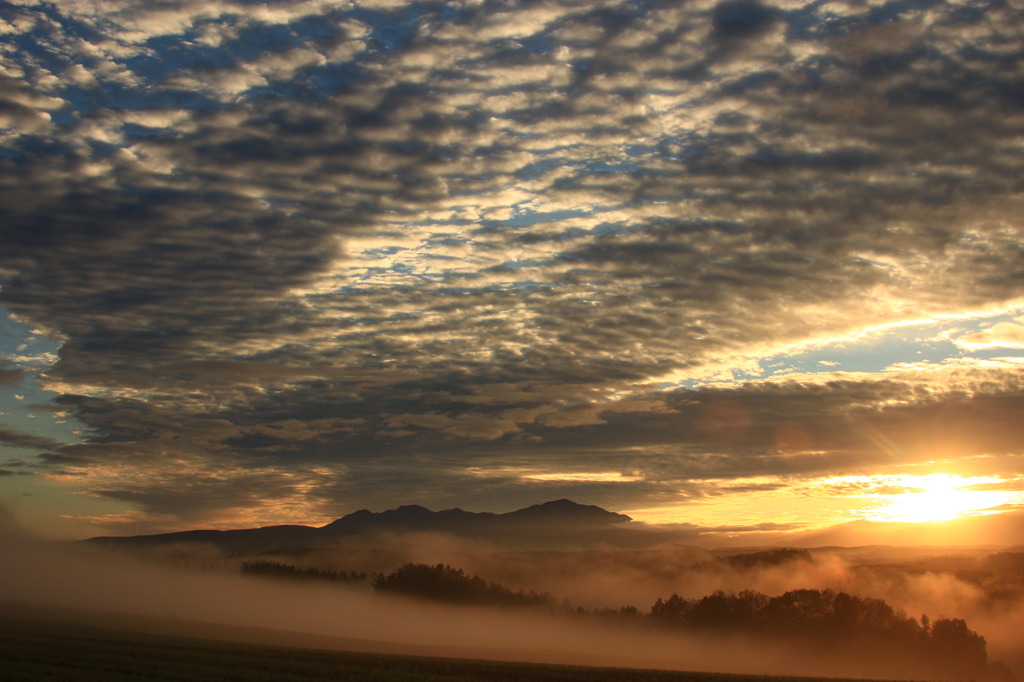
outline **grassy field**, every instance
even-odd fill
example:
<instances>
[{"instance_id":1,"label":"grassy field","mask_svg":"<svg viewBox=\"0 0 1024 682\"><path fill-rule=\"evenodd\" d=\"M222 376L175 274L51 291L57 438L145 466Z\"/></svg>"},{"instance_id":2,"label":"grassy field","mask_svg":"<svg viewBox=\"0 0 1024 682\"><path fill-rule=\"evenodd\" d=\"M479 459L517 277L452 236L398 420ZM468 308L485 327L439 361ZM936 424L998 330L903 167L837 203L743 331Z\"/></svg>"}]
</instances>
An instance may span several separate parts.
<instances>
[{"instance_id":1,"label":"grassy field","mask_svg":"<svg viewBox=\"0 0 1024 682\"><path fill-rule=\"evenodd\" d=\"M35 682L54 679L62 682L164 680L207 681L281 681L440 682L507 681L582 682L782 682L806 678L789 678L535 664L316 650L230 642L135 632L66 620L48 620L38 614L19 613L17 609L0 610L0 680L7 682Z\"/></svg>"}]
</instances>

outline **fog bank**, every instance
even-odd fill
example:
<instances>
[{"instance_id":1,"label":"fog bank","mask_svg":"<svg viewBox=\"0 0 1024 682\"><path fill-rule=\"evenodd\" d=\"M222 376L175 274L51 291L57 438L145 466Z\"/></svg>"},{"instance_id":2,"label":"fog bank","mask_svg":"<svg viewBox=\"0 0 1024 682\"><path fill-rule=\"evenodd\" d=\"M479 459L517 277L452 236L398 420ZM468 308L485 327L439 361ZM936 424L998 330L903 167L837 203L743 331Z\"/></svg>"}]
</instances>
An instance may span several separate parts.
<instances>
[{"instance_id":1,"label":"fog bank","mask_svg":"<svg viewBox=\"0 0 1024 682\"><path fill-rule=\"evenodd\" d=\"M853 661L824 660L781 646L769 646L738 637L700 637L648 630L632 630L547 612L444 606L375 595L367 588L278 583L212 570L177 570L80 546L45 545L5 537L6 550L0 566L0 601L155 617L182 624L183 634L190 634L192 620L224 626L250 626L281 631L280 643L325 647L325 637L359 640L358 649L519 661L753 673L892 677L892 670L881 671Z\"/></svg>"}]
</instances>

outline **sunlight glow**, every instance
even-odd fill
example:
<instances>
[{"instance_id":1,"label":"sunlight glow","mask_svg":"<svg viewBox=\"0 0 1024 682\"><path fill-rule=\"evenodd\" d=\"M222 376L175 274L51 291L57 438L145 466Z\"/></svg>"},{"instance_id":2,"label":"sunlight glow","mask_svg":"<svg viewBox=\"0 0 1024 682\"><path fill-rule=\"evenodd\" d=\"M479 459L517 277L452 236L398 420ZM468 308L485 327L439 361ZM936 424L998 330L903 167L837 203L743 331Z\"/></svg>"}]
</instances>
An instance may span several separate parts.
<instances>
[{"instance_id":1,"label":"sunlight glow","mask_svg":"<svg viewBox=\"0 0 1024 682\"><path fill-rule=\"evenodd\" d=\"M777 530L813 530L858 520L888 523L939 523L965 517L993 515L1024 507L1024 482L1020 478L993 476L970 476L945 473L856 475L795 481L773 476L750 477L730 480L710 479L689 482L694 488L689 499L674 505L628 509L623 511L635 520L653 524L689 524L726 533L740 533L767 530L765 519Z\"/></svg>"},{"instance_id":2,"label":"sunlight glow","mask_svg":"<svg viewBox=\"0 0 1024 682\"><path fill-rule=\"evenodd\" d=\"M967 477L947 474L901 475L830 478L826 483L840 486L848 484L862 489L856 496L877 503L862 512L862 518L875 521L909 523L943 522L966 516L986 515L1000 513L1004 505L1020 504L1024 498L1022 491L1006 489L1007 480L993 476Z\"/></svg>"}]
</instances>

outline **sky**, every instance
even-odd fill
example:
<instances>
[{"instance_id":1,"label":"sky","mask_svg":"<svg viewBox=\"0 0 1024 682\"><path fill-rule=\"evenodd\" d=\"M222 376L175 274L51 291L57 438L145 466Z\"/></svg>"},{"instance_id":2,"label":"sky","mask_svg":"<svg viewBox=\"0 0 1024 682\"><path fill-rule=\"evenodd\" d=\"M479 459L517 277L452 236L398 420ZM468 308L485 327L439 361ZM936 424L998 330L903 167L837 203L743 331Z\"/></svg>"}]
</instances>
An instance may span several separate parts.
<instances>
[{"instance_id":1,"label":"sky","mask_svg":"<svg viewBox=\"0 0 1024 682\"><path fill-rule=\"evenodd\" d=\"M1000 0L599 0L406 2L402 0L11 0L0 2L0 504L40 536L67 538L295 523L318 525L360 508L380 511L403 504L502 512L562 497L599 505L651 524L696 524L711 533L805 530L853 521L930 521L1024 510L1024 7Z\"/></svg>"}]
</instances>

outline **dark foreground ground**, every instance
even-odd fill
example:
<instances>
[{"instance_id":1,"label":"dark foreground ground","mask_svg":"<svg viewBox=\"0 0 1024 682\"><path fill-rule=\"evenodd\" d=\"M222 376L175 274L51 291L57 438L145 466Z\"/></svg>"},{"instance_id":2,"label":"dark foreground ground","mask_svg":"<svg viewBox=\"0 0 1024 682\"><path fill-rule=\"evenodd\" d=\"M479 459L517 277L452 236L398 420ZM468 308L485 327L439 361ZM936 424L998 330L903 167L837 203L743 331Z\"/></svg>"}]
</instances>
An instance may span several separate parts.
<instances>
[{"instance_id":1,"label":"dark foreground ground","mask_svg":"<svg viewBox=\"0 0 1024 682\"><path fill-rule=\"evenodd\" d=\"M68 614L34 610L0 602L0 679L4 682L36 682L49 679L64 682L102 681L107 682L154 680L221 681L370 682L467 682L496 680L562 682L781 682L811 679L536 664L398 655L379 653L329 651L221 641L123 629L131 620L119 620L116 628L96 624L97 616L70 618Z\"/></svg>"}]
</instances>

